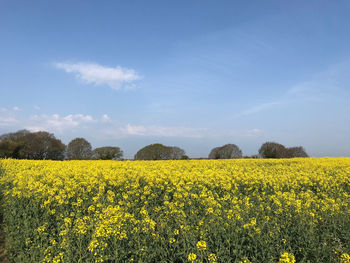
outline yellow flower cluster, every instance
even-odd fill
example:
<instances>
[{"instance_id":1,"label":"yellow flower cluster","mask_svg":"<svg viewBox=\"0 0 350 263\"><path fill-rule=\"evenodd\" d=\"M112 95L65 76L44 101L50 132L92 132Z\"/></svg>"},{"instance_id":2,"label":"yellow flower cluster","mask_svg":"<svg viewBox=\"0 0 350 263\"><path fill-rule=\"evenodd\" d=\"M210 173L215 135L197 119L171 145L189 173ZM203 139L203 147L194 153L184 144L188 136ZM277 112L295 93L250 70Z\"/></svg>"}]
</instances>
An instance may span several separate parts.
<instances>
[{"instance_id":1,"label":"yellow flower cluster","mask_svg":"<svg viewBox=\"0 0 350 263\"><path fill-rule=\"evenodd\" d=\"M196 245L197 249L202 250L206 250L207 248L206 242L204 241L198 241Z\"/></svg>"},{"instance_id":2,"label":"yellow flower cluster","mask_svg":"<svg viewBox=\"0 0 350 263\"><path fill-rule=\"evenodd\" d=\"M345 253L341 255L340 259L341 263L350 263L350 255L346 253Z\"/></svg>"},{"instance_id":3,"label":"yellow flower cluster","mask_svg":"<svg viewBox=\"0 0 350 263\"><path fill-rule=\"evenodd\" d=\"M283 252L285 253L282 253L280 259L279 258L279 263L295 263L295 259L294 255L287 252Z\"/></svg>"},{"instance_id":4,"label":"yellow flower cluster","mask_svg":"<svg viewBox=\"0 0 350 263\"><path fill-rule=\"evenodd\" d=\"M348 262L350 226L350 158L297 158L274 160L195 160L173 161L55 161L0 160L0 182L3 206L3 215L10 258L14 262L228 262L296 262L299 257L304 261L337 262L340 258L333 253L339 251L342 262Z\"/></svg>"},{"instance_id":5,"label":"yellow flower cluster","mask_svg":"<svg viewBox=\"0 0 350 263\"><path fill-rule=\"evenodd\" d=\"M197 259L197 255L193 253L190 253L188 256L188 260L192 262L193 262Z\"/></svg>"}]
</instances>

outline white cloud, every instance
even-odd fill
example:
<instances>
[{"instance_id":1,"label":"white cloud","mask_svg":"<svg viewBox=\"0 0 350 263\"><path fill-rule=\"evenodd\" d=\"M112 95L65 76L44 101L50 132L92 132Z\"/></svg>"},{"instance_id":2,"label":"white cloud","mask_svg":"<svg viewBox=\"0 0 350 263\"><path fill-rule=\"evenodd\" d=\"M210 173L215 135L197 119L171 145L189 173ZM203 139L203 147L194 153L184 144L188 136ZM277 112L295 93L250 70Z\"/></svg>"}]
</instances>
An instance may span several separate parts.
<instances>
[{"instance_id":1,"label":"white cloud","mask_svg":"<svg viewBox=\"0 0 350 263\"><path fill-rule=\"evenodd\" d=\"M38 106L36 105L35 105L34 104L33 109L38 110L42 109Z\"/></svg>"},{"instance_id":2,"label":"white cloud","mask_svg":"<svg viewBox=\"0 0 350 263\"><path fill-rule=\"evenodd\" d=\"M124 88L125 89L131 89L135 88L134 81L140 79L140 77L135 70L121 67L121 66L112 67L108 67L104 66L94 63L88 63L82 62L80 63L55 63L54 65L59 69L63 69L65 72L74 74L77 78L86 83L98 85L107 85L116 90Z\"/></svg>"},{"instance_id":3,"label":"white cloud","mask_svg":"<svg viewBox=\"0 0 350 263\"><path fill-rule=\"evenodd\" d=\"M29 130L34 131L44 130L52 132L62 132L69 129L75 128L83 124L90 123L94 122L94 119L90 115L76 114L70 114L62 117L58 114L51 115L35 115L30 118L30 125L27 125L25 128Z\"/></svg>"},{"instance_id":4,"label":"white cloud","mask_svg":"<svg viewBox=\"0 0 350 263\"><path fill-rule=\"evenodd\" d=\"M109 122L110 121L110 117L106 114L103 114L102 117L102 121L105 122Z\"/></svg>"},{"instance_id":5,"label":"white cloud","mask_svg":"<svg viewBox=\"0 0 350 263\"><path fill-rule=\"evenodd\" d=\"M14 106L12 109L15 111L19 111L21 109L17 106Z\"/></svg>"}]
</instances>

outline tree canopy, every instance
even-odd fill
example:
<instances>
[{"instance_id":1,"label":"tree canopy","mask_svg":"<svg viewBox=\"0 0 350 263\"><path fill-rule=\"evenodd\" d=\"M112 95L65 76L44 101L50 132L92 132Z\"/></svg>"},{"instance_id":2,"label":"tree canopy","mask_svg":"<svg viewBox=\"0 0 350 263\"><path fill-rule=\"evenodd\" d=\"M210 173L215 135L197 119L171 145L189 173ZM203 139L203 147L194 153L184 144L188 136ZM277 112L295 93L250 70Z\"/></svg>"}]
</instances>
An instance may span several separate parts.
<instances>
[{"instance_id":1,"label":"tree canopy","mask_svg":"<svg viewBox=\"0 0 350 263\"><path fill-rule=\"evenodd\" d=\"M213 148L209 154L208 158L211 159L225 159L242 158L242 152L237 145L233 144L227 144L220 147Z\"/></svg>"},{"instance_id":2,"label":"tree canopy","mask_svg":"<svg viewBox=\"0 0 350 263\"><path fill-rule=\"evenodd\" d=\"M123 151L118 147L113 147L108 146L104 147L101 147L97 148L92 151L92 157L90 158L97 160L121 160L123 156Z\"/></svg>"},{"instance_id":3,"label":"tree canopy","mask_svg":"<svg viewBox=\"0 0 350 263\"><path fill-rule=\"evenodd\" d=\"M33 132L26 130L19 130L16 132L0 135L0 158L31 159L37 160L41 159L62 160L66 159L71 160L86 160L90 159L97 160L122 160L124 152L118 147L106 146L97 148L93 150L91 145L85 138L76 138L70 141L67 147L51 133L45 131ZM305 150L302 146L288 147L276 142L269 141L262 144L257 155L243 157L241 149L236 144L226 144L212 149L208 155L208 159L256 158L282 158L309 157ZM172 160L189 159L184 150L176 146L166 146L160 143L156 143L145 146L134 155L134 160Z\"/></svg>"},{"instance_id":4,"label":"tree canopy","mask_svg":"<svg viewBox=\"0 0 350 263\"><path fill-rule=\"evenodd\" d=\"M75 138L68 144L67 151L67 159L72 160L86 160L91 158L92 153L92 149L91 145L86 139L82 138Z\"/></svg>"},{"instance_id":5,"label":"tree canopy","mask_svg":"<svg viewBox=\"0 0 350 263\"><path fill-rule=\"evenodd\" d=\"M38 160L40 159L63 160L66 147L60 140L55 138L53 134L43 131L36 132L32 133L26 130L21 130L14 133L10 133L0 136L0 158L7 158L30 159Z\"/></svg>"},{"instance_id":6,"label":"tree canopy","mask_svg":"<svg viewBox=\"0 0 350 263\"><path fill-rule=\"evenodd\" d=\"M286 158L301 157L309 157L305 150L302 146L297 146L299 147L291 147L286 149Z\"/></svg>"},{"instance_id":7,"label":"tree canopy","mask_svg":"<svg viewBox=\"0 0 350 263\"><path fill-rule=\"evenodd\" d=\"M22 145L20 142L9 139L4 139L0 141L0 158L19 158L19 151Z\"/></svg>"},{"instance_id":8,"label":"tree canopy","mask_svg":"<svg viewBox=\"0 0 350 263\"><path fill-rule=\"evenodd\" d=\"M167 146L157 143L156 144L152 144L144 147L137 152L134 157L135 160L171 160L182 159L186 159L185 151L182 149L178 147L174 146Z\"/></svg>"},{"instance_id":9,"label":"tree canopy","mask_svg":"<svg viewBox=\"0 0 350 263\"><path fill-rule=\"evenodd\" d=\"M259 155L263 158L284 158L286 155L286 148L284 145L274 142L266 142L260 147L259 151Z\"/></svg>"},{"instance_id":10,"label":"tree canopy","mask_svg":"<svg viewBox=\"0 0 350 263\"><path fill-rule=\"evenodd\" d=\"M274 142L266 142L260 147L259 151L259 155L263 158L284 158L305 157L309 157L304 148L300 146L296 147L292 147L288 148L281 144Z\"/></svg>"}]
</instances>

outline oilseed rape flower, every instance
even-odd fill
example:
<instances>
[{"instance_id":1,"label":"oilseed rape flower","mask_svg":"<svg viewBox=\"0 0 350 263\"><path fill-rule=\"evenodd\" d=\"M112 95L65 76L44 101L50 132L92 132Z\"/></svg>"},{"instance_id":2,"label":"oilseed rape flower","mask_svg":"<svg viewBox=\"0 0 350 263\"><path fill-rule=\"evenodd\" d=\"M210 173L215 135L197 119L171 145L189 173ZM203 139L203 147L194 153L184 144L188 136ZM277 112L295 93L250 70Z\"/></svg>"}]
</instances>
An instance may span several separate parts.
<instances>
[{"instance_id":1,"label":"oilseed rape flower","mask_svg":"<svg viewBox=\"0 0 350 263\"><path fill-rule=\"evenodd\" d=\"M196 260L197 259L197 255L193 253L190 253L188 256L188 260L192 262Z\"/></svg>"},{"instance_id":2,"label":"oilseed rape flower","mask_svg":"<svg viewBox=\"0 0 350 263\"><path fill-rule=\"evenodd\" d=\"M343 253L340 258L340 262L343 263L350 263L350 255L346 253Z\"/></svg>"},{"instance_id":3,"label":"oilseed rape flower","mask_svg":"<svg viewBox=\"0 0 350 263\"><path fill-rule=\"evenodd\" d=\"M202 250L206 250L207 249L207 245L205 241L198 241L196 245L197 249Z\"/></svg>"},{"instance_id":4,"label":"oilseed rape flower","mask_svg":"<svg viewBox=\"0 0 350 263\"><path fill-rule=\"evenodd\" d=\"M289 252L284 252L283 254L282 252L280 259L279 258L279 263L294 263L296 262L293 254L287 253Z\"/></svg>"},{"instance_id":5,"label":"oilseed rape flower","mask_svg":"<svg viewBox=\"0 0 350 263\"><path fill-rule=\"evenodd\" d=\"M217 258L216 255L212 253L210 255L209 253L208 260L209 262L212 263L216 263L217 261L216 262Z\"/></svg>"},{"instance_id":6,"label":"oilseed rape flower","mask_svg":"<svg viewBox=\"0 0 350 263\"><path fill-rule=\"evenodd\" d=\"M239 263L251 263L251 262L248 258L244 257Z\"/></svg>"},{"instance_id":7,"label":"oilseed rape flower","mask_svg":"<svg viewBox=\"0 0 350 263\"><path fill-rule=\"evenodd\" d=\"M60 161L0 160L0 195L2 206L2 215L8 253L11 262L162 262L227 262L232 259L237 262L287 262L295 262L294 255L306 262L349 262L349 255L342 252L350 249L348 239L350 235L350 158L295 158L272 160L268 159L161 161ZM310 241L295 237L310 237Z\"/></svg>"}]
</instances>

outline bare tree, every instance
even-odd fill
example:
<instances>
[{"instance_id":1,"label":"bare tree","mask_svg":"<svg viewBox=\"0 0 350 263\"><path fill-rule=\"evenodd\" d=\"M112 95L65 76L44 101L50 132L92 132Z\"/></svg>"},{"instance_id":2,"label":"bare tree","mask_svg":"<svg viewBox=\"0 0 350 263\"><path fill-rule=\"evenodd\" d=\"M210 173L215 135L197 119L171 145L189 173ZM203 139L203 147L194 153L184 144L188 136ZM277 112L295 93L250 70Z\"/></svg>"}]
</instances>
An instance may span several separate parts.
<instances>
[{"instance_id":1,"label":"bare tree","mask_svg":"<svg viewBox=\"0 0 350 263\"><path fill-rule=\"evenodd\" d=\"M233 144L226 144L226 145L219 147L213 148L209 154L208 158L211 159L225 159L242 158L242 152L237 145Z\"/></svg>"}]
</instances>

